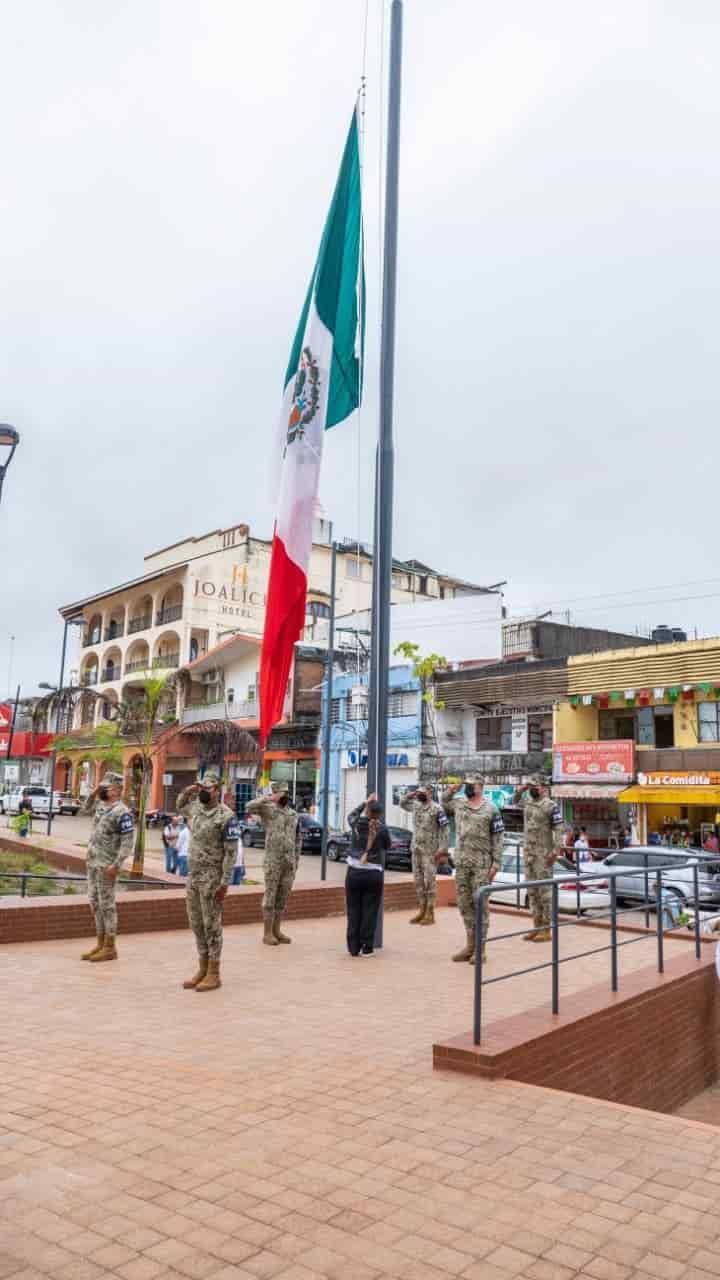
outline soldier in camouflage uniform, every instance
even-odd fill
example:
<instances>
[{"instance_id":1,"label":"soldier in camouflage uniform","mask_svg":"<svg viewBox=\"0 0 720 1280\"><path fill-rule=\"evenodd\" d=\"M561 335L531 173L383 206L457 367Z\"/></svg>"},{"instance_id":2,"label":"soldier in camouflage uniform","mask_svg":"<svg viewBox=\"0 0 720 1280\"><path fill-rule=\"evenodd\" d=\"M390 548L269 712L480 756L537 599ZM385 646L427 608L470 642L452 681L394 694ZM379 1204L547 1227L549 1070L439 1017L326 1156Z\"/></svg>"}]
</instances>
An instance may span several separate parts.
<instances>
[{"instance_id":1,"label":"soldier in camouflage uniform","mask_svg":"<svg viewBox=\"0 0 720 1280\"><path fill-rule=\"evenodd\" d=\"M257 815L261 820L265 829L265 846L263 866L265 889L263 901L263 915L264 923L263 944L274 946L292 941L281 929L282 920L298 867L301 850L302 835L297 813L290 805L287 791L281 784L272 783L270 796L260 796L246 806L246 815Z\"/></svg>"},{"instance_id":2,"label":"soldier in camouflage uniform","mask_svg":"<svg viewBox=\"0 0 720 1280\"><path fill-rule=\"evenodd\" d=\"M522 806L524 810L524 855L525 873L528 880L539 880L553 877L552 866L561 850L561 835L562 819L558 805L548 796L541 776L535 776L517 790L513 797L513 804ZM552 889L548 886L529 890L528 895L535 925L534 930L525 935L525 940L537 942L551 941L551 907Z\"/></svg>"},{"instance_id":3,"label":"soldier in camouflage uniform","mask_svg":"<svg viewBox=\"0 0 720 1280\"><path fill-rule=\"evenodd\" d=\"M96 923L97 945L83 955L81 959L95 962L117 959L116 940L117 931L116 890L116 879L124 861L132 852L134 827L132 815L122 799L123 775L107 772L96 789L89 795L83 807L82 813L92 815L93 821L87 852L87 868L88 896Z\"/></svg>"},{"instance_id":4,"label":"soldier in camouflage uniform","mask_svg":"<svg viewBox=\"0 0 720 1280\"><path fill-rule=\"evenodd\" d=\"M436 890L437 865L448 852L448 820L442 807L431 799L424 787L404 796L399 807L413 815L414 834L412 845L413 868L415 885L419 906L419 912L410 920L411 924L431 925L435 923L434 914Z\"/></svg>"},{"instance_id":5,"label":"soldier in camouflage uniform","mask_svg":"<svg viewBox=\"0 0 720 1280\"><path fill-rule=\"evenodd\" d=\"M183 983L184 988L204 992L220 988L220 960L223 938L222 906L235 864L240 826L235 814L221 799L221 779L218 772L208 769L199 782L185 789L178 798L177 808L191 823L189 870L186 893L188 919L195 936L199 962L195 976Z\"/></svg>"},{"instance_id":6,"label":"soldier in camouflage uniform","mask_svg":"<svg viewBox=\"0 0 720 1280\"><path fill-rule=\"evenodd\" d=\"M494 805L483 796L484 779L474 774L463 783L458 783L444 792L442 799L443 807L448 817L454 817L456 829L456 884L459 909L465 925L467 938L466 946L451 958L455 961L475 961L475 905L473 896L476 889L493 882L501 863L504 828L500 813ZM489 924L489 909L486 897L483 906L482 930L483 960ZM464 794L461 798L457 793L464 784Z\"/></svg>"}]
</instances>

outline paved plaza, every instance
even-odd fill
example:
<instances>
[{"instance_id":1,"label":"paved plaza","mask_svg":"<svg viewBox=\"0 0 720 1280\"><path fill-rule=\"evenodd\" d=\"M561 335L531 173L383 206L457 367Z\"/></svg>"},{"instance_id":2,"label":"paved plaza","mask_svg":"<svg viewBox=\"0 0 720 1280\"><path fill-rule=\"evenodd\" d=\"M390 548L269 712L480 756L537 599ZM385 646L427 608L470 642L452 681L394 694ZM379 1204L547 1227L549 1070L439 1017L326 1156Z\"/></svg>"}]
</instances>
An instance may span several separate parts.
<instances>
[{"instance_id":1,"label":"paved plaza","mask_svg":"<svg viewBox=\"0 0 720 1280\"><path fill-rule=\"evenodd\" d=\"M343 951L343 920L292 921L293 947L263 948L257 926L227 929L222 991L199 996L179 986L194 968L190 934L178 932L120 938L120 962L96 967L78 961L78 942L13 945L3 949L3 1012L0 1059L0 1280L97 1280L253 1279L329 1280L490 1280L567 1278L701 1280L720 1275L720 1131L700 1123L509 1082L489 1082L431 1070L431 1042L466 1031L470 1025L472 968L447 961L461 934L457 912L444 909L435 929L410 929L406 912L387 915L385 951L370 960L350 959ZM488 1018L548 1001L548 973L488 988ZM563 990L578 989L607 979L607 955L563 969ZM517 968L529 944L498 943L491 969ZM652 942L624 949L620 971L653 963ZM567 929L563 948L584 949L598 931ZM513 919L494 915L496 933Z\"/></svg>"}]
</instances>

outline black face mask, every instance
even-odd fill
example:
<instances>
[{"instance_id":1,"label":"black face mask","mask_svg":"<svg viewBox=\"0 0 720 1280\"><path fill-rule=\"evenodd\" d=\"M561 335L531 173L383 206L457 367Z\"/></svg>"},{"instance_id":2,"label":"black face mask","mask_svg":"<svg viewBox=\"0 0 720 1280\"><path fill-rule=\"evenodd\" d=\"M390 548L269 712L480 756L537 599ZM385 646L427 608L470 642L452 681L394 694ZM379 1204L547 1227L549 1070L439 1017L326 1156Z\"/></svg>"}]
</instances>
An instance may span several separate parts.
<instances>
[{"instance_id":1,"label":"black face mask","mask_svg":"<svg viewBox=\"0 0 720 1280\"><path fill-rule=\"evenodd\" d=\"M205 788L201 788L198 792L198 798L200 802L204 804L208 804L211 799L211 792Z\"/></svg>"},{"instance_id":2,"label":"black face mask","mask_svg":"<svg viewBox=\"0 0 720 1280\"><path fill-rule=\"evenodd\" d=\"M416 793L416 798L419 802L424 803L427 801L427 794L421 790Z\"/></svg>"},{"instance_id":3,"label":"black face mask","mask_svg":"<svg viewBox=\"0 0 720 1280\"><path fill-rule=\"evenodd\" d=\"M469 799L474 798L475 794L475 784L471 783L466 783L464 787L465 796Z\"/></svg>"},{"instance_id":4,"label":"black face mask","mask_svg":"<svg viewBox=\"0 0 720 1280\"><path fill-rule=\"evenodd\" d=\"M98 794L99 799L103 801L107 801L109 797L109 790L107 786L103 787L99 787Z\"/></svg>"},{"instance_id":5,"label":"black face mask","mask_svg":"<svg viewBox=\"0 0 720 1280\"><path fill-rule=\"evenodd\" d=\"M533 800L538 800L541 796L541 790L536 786L532 786L529 790L530 795Z\"/></svg>"}]
</instances>

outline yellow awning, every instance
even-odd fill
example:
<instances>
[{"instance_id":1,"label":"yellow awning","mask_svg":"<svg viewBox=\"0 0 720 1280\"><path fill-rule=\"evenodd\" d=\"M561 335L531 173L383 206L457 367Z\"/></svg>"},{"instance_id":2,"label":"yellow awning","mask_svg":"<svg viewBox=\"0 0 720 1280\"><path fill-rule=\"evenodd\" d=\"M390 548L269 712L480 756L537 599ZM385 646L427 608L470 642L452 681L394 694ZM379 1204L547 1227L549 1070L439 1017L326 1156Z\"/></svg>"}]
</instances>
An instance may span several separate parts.
<instances>
[{"instance_id":1,"label":"yellow awning","mask_svg":"<svg viewBox=\"0 0 720 1280\"><path fill-rule=\"evenodd\" d=\"M720 806L720 787L706 786L644 786L634 785L620 792L617 796L618 803L645 804L672 804L702 806Z\"/></svg>"}]
</instances>

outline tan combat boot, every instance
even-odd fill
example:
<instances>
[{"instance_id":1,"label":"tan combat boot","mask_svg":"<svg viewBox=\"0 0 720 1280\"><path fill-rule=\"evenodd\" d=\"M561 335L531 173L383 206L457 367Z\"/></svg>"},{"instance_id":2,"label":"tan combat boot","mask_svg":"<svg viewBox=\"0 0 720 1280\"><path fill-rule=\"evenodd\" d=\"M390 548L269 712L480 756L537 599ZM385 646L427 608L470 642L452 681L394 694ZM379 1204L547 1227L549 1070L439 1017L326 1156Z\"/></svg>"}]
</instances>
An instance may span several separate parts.
<instances>
[{"instance_id":1,"label":"tan combat boot","mask_svg":"<svg viewBox=\"0 0 720 1280\"><path fill-rule=\"evenodd\" d=\"M82 953L81 960L86 961L93 959L96 954L104 948L105 938L103 934L98 934L95 947L83 954Z\"/></svg>"},{"instance_id":2,"label":"tan combat boot","mask_svg":"<svg viewBox=\"0 0 720 1280\"><path fill-rule=\"evenodd\" d=\"M482 962L484 965L487 961L487 950L486 946L483 946L482 951ZM469 964L475 964L475 954L474 951L469 960Z\"/></svg>"},{"instance_id":3,"label":"tan combat boot","mask_svg":"<svg viewBox=\"0 0 720 1280\"><path fill-rule=\"evenodd\" d=\"M535 932L532 942L548 942L552 940L552 933L550 928L544 928Z\"/></svg>"},{"instance_id":4,"label":"tan combat boot","mask_svg":"<svg viewBox=\"0 0 720 1280\"><path fill-rule=\"evenodd\" d=\"M420 924L424 920L427 907L424 901L420 906L416 915L410 919L409 924Z\"/></svg>"},{"instance_id":5,"label":"tan combat boot","mask_svg":"<svg viewBox=\"0 0 720 1280\"><path fill-rule=\"evenodd\" d=\"M280 945L278 940L275 935L273 925L274 921L272 916L266 915L264 918L264 932L262 941L265 945L276 946Z\"/></svg>"},{"instance_id":6,"label":"tan combat boot","mask_svg":"<svg viewBox=\"0 0 720 1280\"><path fill-rule=\"evenodd\" d=\"M434 904L428 904L424 916L419 922L422 926L435 925Z\"/></svg>"},{"instance_id":7,"label":"tan combat boot","mask_svg":"<svg viewBox=\"0 0 720 1280\"><path fill-rule=\"evenodd\" d=\"M459 952L452 956L452 960L455 962L469 961L474 956L475 944L474 931L472 934L468 932L468 938L466 946Z\"/></svg>"},{"instance_id":8,"label":"tan combat boot","mask_svg":"<svg viewBox=\"0 0 720 1280\"><path fill-rule=\"evenodd\" d=\"M208 964L207 973L202 980L195 988L195 992L204 992L213 990L218 988L222 985L220 977L220 961L209 959Z\"/></svg>"},{"instance_id":9,"label":"tan combat boot","mask_svg":"<svg viewBox=\"0 0 720 1280\"><path fill-rule=\"evenodd\" d=\"M195 989L206 976L208 968L208 960L207 956L198 956L198 969L195 975L190 979L182 983L184 989Z\"/></svg>"},{"instance_id":10,"label":"tan combat boot","mask_svg":"<svg viewBox=\"0 0 720 1280\"><path fill-rule=\"evenodd\" d=\"M282 944L289 944L292 940L289 936L283 933L281 929L282 917L279 915L275 915L273 919L273 923L272 927L273 935L278 942Z\"/></svg>"},{"instance_id":11,"label":"tan combat boot","mask_svg":"<svg viewBox=\"0 0 720 1280\"><path fill-rule=\"evenodd\" d=\"M536 935L537 930L533 930L523 936L523 940L530 941L535 941Z\"/></svg>"},{"instance_id":12,"label":"tan combat boot","mask_svg":"<svg viewBox=\"0 0 720 1280\"><path fill-rule=\"evenodd\" d=\"M113 935L106 935L104 939L104 943L102 948L90 957L90 962L97 962L108 961L117 959L116 940Z\"/></svg>"}]
</instances>

